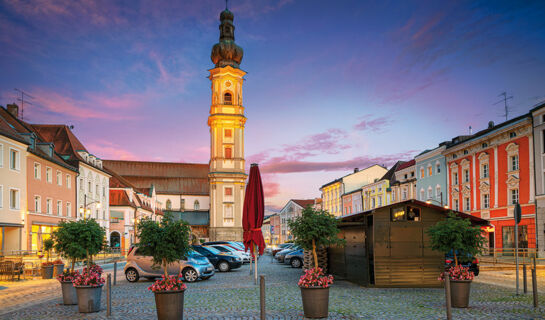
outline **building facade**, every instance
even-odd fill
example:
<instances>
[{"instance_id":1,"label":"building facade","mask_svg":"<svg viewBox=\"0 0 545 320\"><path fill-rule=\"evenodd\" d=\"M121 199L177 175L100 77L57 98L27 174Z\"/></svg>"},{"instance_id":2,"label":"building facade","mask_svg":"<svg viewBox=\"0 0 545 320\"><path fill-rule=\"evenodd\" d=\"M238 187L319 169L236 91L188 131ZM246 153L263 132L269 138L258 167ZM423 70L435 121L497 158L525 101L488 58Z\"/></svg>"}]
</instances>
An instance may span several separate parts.
<instances>
[{"instance_id":1,"label":"building facade","mask_svg":"<svg viewBox=\"0 0 545 320\"><path fill-rule=\"evenodd\" d=\"M366 185L361 188L363 211L369 210L388 205L391 203L391 190L388 179L383 179L367 185Z\"/></svg>"},{"instance_id":2,"label":"building facade","mask_svg":"<svg viewBox=\"0 0 545 320\"><path fill-rule=\"evenodd\" d=\"M343 214L341 215L347 215L359 212L361 212L363 207L362 206L362 191L361 189L357 189L357 190L347 193L342 196L343 208Z\"/></svg>"},{"instance_id":3,"label":"building facade","mask_svg":"<svg viewBox=\"0 0 545 320\"><path fill-rule=\"evenodd\" d=\"M399 164L394 174L394 178L395 182L391 184L391 195L392 203L405 201L412 199L416 199L417 195L415 165L415 160L413 159Z\"/></svg>"},{"instance_id":4,"label":"building facade","mask_svg":"<svg viewBox=\"0 0 545 320\"><path fill-rule=\"evenodd\" d=\"M539 256L542 257L545 255L545 103L541 103L530 111L532 116L533 130L534 171L536 216L535 219L537 244L539 252Z\"/></svg>"},{"instance_id":5,"label":"building facade","mask_svg":"<svg viewBox=\"0 0 545 320\"><path fill-rule=\"evenodd\" d=\"M514 248L514 208L516 203L520 203L522 210L522 220L519 226L519 248L536 248L535 230L534 175L532 120L529 115L524 115L497 125L490 122L488 128L458 142L454 141L444 152L448 169L447 180L448 184L449 200L453 208L490 221L494 228L489 234L489 240L488 244L490 248Z\"/></svg>"},{"instance_id":6,"label":"building facade","mask_svg":"<svg viewBox=\"0 0 545 320\"><path fill-rule=\"evenodd\" d=\"M294 199L290 199L287 203L282 209L279 214L281 223L280 228L280 243L283 243L294 240L288 225L289 221L297 217L301 216L302 210L308 206L314 206L316 200L312 199L304 200Z\"/></svg>"},{"instance_id":7,"label":"building facade","mask_svg":"<svg viewBox=\"0 0 545 320\"><path fill-rule=\"evenodd\" d=\"M271 244L280 244L281 242L281 222L280 213L275 213L277 214L273 214L270 218L271 234Z\"/></svg>"},{"instance_id":8,"label":"building facade","mask_svg":"<svg viewBox=\"0 0 545 320\"><path fill-rule=\"evenodd\" d=\"M430 201L437 205L445 206L449 205L447 193L447 174L446 163L444 155L442 154L446 147L446 143L442 143L438 147L431 150L427 150L415 157L415 164L417 176L416 185L417 194L420 201Z\"/></svg>"}]
</instances>

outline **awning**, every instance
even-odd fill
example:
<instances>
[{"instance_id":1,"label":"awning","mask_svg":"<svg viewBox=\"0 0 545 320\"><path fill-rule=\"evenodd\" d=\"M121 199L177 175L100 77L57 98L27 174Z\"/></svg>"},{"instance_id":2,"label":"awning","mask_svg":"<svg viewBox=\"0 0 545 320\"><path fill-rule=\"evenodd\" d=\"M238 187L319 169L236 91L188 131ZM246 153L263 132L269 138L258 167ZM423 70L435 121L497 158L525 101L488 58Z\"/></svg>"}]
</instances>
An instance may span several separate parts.
<instances>
[{"instance_id":1,"label":"awning","mask_svg":"<svg viewBox=\"0 0 545 320\"><path fill-rule=\"evenodd\" d=\"M0 222L0 227L11 227L22 228L25 226L22 224L12 223L8 223Z\"/></svg>"}]
</instances>

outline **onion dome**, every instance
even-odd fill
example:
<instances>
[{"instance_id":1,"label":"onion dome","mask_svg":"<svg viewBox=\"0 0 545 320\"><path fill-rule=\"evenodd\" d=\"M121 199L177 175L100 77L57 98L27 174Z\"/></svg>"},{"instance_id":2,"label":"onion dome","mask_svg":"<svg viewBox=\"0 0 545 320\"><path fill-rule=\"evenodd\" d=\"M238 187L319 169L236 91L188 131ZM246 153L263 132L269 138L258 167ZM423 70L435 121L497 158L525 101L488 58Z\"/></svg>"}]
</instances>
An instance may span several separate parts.
<instances>
[{"instance_id":1,"label":"onion dome","mask_svg":"<svg viewBox=\"0 0 545 320\"><path fill-rule=\"evenodd\" d=\"M239 46L235 44L234 33L235 26L233 24L234 16L232 12L226 9L220 13L220 19L221 23L219 27L220 31L220 38L219 42L213 46L211 54L211 59L215 66L220 67L230 66L238 69L243 56L243 49Z\"/></svg>"}]
</instances>

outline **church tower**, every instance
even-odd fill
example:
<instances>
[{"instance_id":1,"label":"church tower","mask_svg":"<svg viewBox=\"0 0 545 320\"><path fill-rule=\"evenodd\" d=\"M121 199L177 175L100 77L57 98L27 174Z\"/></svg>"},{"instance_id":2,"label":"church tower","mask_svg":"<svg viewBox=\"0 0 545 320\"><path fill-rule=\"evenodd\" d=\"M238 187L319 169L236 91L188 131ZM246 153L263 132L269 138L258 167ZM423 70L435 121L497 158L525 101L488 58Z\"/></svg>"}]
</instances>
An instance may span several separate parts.
<instances>
[{"instance_id":1,"label":"church tower","mask_svg":"<svg viewBox=\"0 0 545 320\"><path fill-rule=\"evenodd\" d=\"M220 41L212 47L211 59L215 67L209 70L211 83L211 106L208 124L210 128L211 146L209 169L210 195L210 225L209 234L210 240L242 240L243 235L242 222L242 215L246 180L244 152L244 128L246 120L242 99L242 88L245 72L239 68L243 55L243 49L235 44L234 37L233 13L226 9L220 15Z\"/></svg>"}]
</instances>

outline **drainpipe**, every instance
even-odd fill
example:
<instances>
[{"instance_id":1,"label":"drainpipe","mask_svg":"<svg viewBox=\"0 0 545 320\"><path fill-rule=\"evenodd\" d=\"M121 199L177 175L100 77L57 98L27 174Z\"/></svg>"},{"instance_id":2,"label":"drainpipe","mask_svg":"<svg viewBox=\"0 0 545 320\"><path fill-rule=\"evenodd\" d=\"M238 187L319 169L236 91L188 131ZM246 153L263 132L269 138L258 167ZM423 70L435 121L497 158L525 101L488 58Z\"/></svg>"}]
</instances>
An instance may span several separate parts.
<instances>
[{"instance_id":1,"label":"drainpipe","mask_svg":"<svg viewBox=\"0 0 545 320\"><path fill-rule=\"evenodd\" d=\"M535 217L534 215L535 223L535 230L536 252L536 257L539 250L538 233L538 213L537 196L537 184L536 165L537 163L535 158L536 148L534 136L534 118L532 114L530 113L532 121L532 132L531 130L532 136L531 143L533 144L533 148L532 149L533 153L534 154L530 155L534 160L534 166L533 164L534 170L534 205Z\"/></svg>"}]
</instances>

